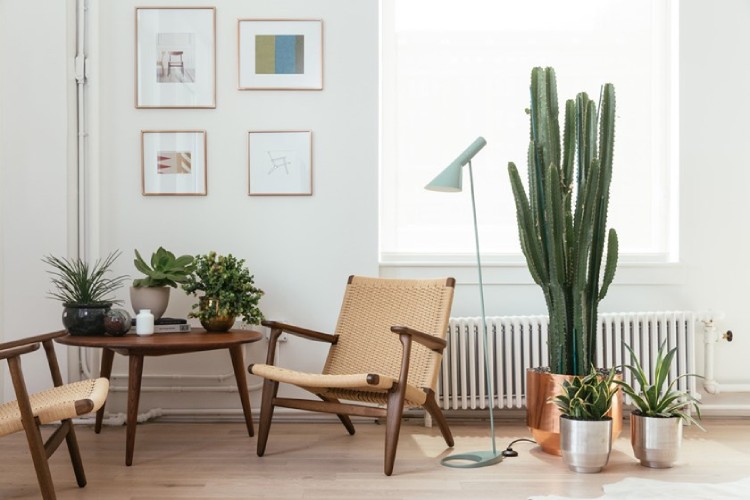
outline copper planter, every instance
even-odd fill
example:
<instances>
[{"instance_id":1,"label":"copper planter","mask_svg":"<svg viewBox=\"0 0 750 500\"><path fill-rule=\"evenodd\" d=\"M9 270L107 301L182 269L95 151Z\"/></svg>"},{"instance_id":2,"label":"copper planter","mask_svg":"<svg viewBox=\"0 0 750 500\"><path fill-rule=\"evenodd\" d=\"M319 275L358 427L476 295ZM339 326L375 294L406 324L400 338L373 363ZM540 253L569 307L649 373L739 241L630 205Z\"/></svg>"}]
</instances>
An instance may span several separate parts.
<instances>
[{"instance_id":1,"label":"copper planter","mask_svg":"<svg viewBox=\"0 0 750 500\"><path fill-rule=\"evenodd\" d=\"M219 314L220 307L219 300L214 298L202 297L200 300L200 307L202 311L214 310L214 313L211 318L203 319L201 317L200 322L204 329L209 332L225 332L231 329L235 321L235 316L228 316Z\"/></svg>"},{"instance_id":2,"label":"copper planter","mask_svg":"<svg viewBox=\"0 0 750 500\"><path fill-rule=\"evenodd\" d=\"M560 413L556 405L550 402L553 398L561 393L563 380L571 380L575 376L554 374L531 368L526 371L526 390L527 424L534 439L545 453L561 456L560 439ZM608 414L612 419L612 442L618 438L622 430L623 415L622 411L623 399L621 391L617 391L611 410ZM622 377L618 374L617 379Z\"/></svg>"}]
</instances>

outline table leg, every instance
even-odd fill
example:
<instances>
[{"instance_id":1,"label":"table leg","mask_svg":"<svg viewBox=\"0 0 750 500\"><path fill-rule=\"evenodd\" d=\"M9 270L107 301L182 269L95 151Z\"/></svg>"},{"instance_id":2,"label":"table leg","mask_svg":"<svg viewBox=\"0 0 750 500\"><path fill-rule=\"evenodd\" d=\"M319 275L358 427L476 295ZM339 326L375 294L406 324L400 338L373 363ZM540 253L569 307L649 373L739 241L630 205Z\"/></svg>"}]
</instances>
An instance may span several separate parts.
<instances>
[{"instance_id":1,"label":"table leg","mask_svg":"<svg viewBox=\"0 0 750 500\"><path fill-rule=\"evenodd\" d=\"M251 412L251 408L247 384L247 378L245 372L245 366L242 351L242 346L236 345L229 348L240 398L244 414L247 429L250 437L254 436L254 431Z\"/></svg>"},{"instance_id":2,"label":"table leg","mask_svg":"<svg viewBox=\"0 0 750 500\"><path fill-rule=\"evenodd\" d=\"M114 355L114 351L104 348L101 352L100 377L110 379ZM94 429L97 434L101 432L103 417L106 403L106 399L105 402L97 412L95 422L95 427Z\"/></svg>"},{"instance_id":3,"label":"table leg","mask_svg":"<svg viewBox=\"0 0 750 500\"><path fill-rule=\"evenodd\" d=\"M129 358L128 392L127 403L127 417L126 452L126 466L132 466L138 411L143 365L143 355L130 353Z\"/></svg>"}]
</instances>

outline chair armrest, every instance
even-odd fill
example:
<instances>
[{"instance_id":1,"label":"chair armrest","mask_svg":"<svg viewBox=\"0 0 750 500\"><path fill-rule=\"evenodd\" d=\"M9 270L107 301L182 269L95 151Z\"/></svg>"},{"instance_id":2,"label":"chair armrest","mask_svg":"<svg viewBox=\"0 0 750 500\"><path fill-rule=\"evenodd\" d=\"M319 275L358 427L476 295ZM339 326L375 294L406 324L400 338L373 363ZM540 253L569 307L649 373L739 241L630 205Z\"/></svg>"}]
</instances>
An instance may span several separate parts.
<instances>
[{"instance_id":1,"label":"chair armrest","mask_svg":"<svg viewBox=\"0 0 750 500\"><path fill-rule=\"evenodd\" d=\"M0 350L3 350L19 346L42 342L54 339L55 338L67 335L67 332L63 330L49 333L21 339L0 344Z\"/></svg>"},{"instance_id":2,"label":"chair armrest","mask_svg":"<svg viewBox=\"0 0 750 500\"><path fill-rule=\"evenodd\" d=\"M417 342L426 347L436 352L441 352L446 348L447 344L446 340L433 336L411 328L404 326L391 326L391 331L400 335L407 335L412 338L412 340Z\"/></svg>"},{"instance_id":3,"label":"chair armrest","mask_svg":"<svg viewBox=\"0 0 750 500\"><path fill-rule=\"evenodd\" d=\"M315 331L275 321L267 321L263 320L261 324L274 330L278 330L289 333L293 335L316 341L329 342L327 343L336 344L338 340L338 335L333 335Z\"/></svg>"},{"instance_id":4,"label":"chair armrest","mask_svg":"<svg viewBox=\"0 0 750 500\"><path fill-rule=\"evenodd\" d=\"M27 353L35 351L39 349L40 345L39 343L29 344L0 350L0 359L14 358Z\"/></svg>"},{"instance_id":5,"label":"chair armrest","mask_svg":"<svg viewBox=\"0 0 750 500\"><path fill-rule=\"evenodd\" d=\"M279 338L282 332L286 332L290 334L311 340L326 342L332 344L336 344L338 340L338 335L332 335L311 330L275 321L269 321L265 320L260 323L264 326L271 328L271 332L267 354L266 364L270 365L274 365L276 346Z\"/></svg>"}]
</instances>

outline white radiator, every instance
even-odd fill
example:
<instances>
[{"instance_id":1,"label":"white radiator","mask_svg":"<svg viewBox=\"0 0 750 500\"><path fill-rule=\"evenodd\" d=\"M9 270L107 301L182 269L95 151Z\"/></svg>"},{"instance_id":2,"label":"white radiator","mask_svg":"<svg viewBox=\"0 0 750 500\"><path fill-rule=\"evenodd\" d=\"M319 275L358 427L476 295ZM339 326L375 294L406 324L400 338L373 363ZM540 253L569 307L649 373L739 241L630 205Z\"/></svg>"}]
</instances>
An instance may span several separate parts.
<instances>
[{"instance_id":1,"label":"white radiator","mask_svg":"<svg viewBox=\"0 0 750 500\"><path fill-rule=\"evenodd\" d=\"M547 366L547 316L504 316L487 318L490 368L494 392L489 398L484 372L485 358L483 348L481 318L452 318L449 325L448 346L444 354L438 389L438 400L444 409L485 409L490 399L494 408L521 408L525 406L525 373L527 368ZM670 382L683 373L695 373L695 330L698 317L695 312L654 312L648 313L599 314L596 367L609 367L632 363L630 354L624 346L629 344L637 355L647 373L651 371L660 343L667 339L667 348L677 347L677 354L669 377ZM695 376L678 380L677 388L688 391L698 398ZM625 369L624 376L627 381L634 384L630 371Z\"/></svg>"}]
</instances>

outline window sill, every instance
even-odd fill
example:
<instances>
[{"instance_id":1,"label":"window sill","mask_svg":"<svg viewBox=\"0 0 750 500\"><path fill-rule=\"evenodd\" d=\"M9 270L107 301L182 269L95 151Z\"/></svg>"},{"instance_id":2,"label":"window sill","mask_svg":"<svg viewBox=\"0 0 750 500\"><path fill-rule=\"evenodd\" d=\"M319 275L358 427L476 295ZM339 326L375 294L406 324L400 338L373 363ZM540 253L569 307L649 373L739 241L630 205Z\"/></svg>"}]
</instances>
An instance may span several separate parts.
<instances>
[{"instance_id":1,"label":"window sill","mask_svg":"<svg viewBox=\"0 0 750 500\"><path fill-rule=\"evenodd\" d=\"M477 285L478 281L475 258L467 255L392 255L382 255L379 265L380 276L392 278L428 278L444 275L455 277L459 285ZM665 285L680 285L686 282L686 269L681 263L655 262L640 262L638 258L633 259L637 261L623 261L618 266L612 286ZM485 285L535 285L525 263L518 256L502 255L482 256L483 281Z\"/></svg>"}]
</instances>

